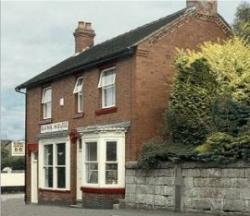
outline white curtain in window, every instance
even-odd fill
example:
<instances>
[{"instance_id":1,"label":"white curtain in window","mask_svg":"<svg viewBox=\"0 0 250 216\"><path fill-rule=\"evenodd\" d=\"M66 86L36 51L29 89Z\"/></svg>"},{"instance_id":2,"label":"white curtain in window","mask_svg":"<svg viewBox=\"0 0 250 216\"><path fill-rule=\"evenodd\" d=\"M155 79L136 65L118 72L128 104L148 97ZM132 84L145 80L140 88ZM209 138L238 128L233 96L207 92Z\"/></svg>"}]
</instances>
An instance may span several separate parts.
<instances>
[{"instance_id":1,"label":"white curtain in window","mask_svg":"<svg viewBox=\"0 0 250 216\"><path fill-rule=\"evenodd\" d=\"M47 88L45 89L44 89L43 93L42 102L43 104L51 102L51 97L52 93L51 88Z\"/></svg>"},{"instance_id":2,"label":"white curtain in window","mask_svg":"<svg viewBox=\"0 0 250 216\"><path fill-rule=\"evenodd\" d=\"M114 85L115 83L116 75L114 67L113 69L103 71L101 74L99 82L98 87L99 88L105 87L110 85Z\"/></svg>"}]
</instances>

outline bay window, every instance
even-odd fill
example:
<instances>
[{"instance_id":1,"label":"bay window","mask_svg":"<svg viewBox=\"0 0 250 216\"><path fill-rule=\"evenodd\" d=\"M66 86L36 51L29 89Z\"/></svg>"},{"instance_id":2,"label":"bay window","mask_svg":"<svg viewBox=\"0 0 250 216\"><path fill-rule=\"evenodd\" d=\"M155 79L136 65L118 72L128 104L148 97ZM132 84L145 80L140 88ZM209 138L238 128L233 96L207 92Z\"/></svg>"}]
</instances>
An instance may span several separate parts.
<instances>
[{"instance_id":1,"label":"bay window","mask_svg":"<svg viewBox=\"0 0 250 216\"><path fill-rule=\"evenodd\" d=\"M99 187L106 188L120 188L124 187L125 171L125 135L108 133L106 134L104 134L85 136L82 137L83 141L83 150L86 154L83 154L83 162L84 160L83 169L83 186Z\"/></svg>"},{"instance_id":2,"label":"bay window","mask_svg":"<svg viewBox=\"0 0 250 216\"><path fill-rule=\"evenodd\" d=\"M116 76L115 69L114 67L107 69L106 69L101 72L100 79L97 87L102 89L102 108L107 108L115 106L116 102L116 93L115 82Z\"/></svg>"},{"instance_id":3,"label":"bay window","mask_svg":"<svg viewBox=\"0 0 250 216\"><path fill-rule=\"evenodd\" d=\"M39 182L40 186L40 188L51 189L60 189L64 190L68 188L69 188L69 168L70 164L69 157L70 157L69 150L69 143L67 142L62 141L46 140L46 141L39 143L39 156L41 159L39 164L41 176L41 181Z\"/></svg>"},{"instance_id":4,"label":"bay window","mask_svg":"<svg viewBox=\"0 0 250 216\"><path fill-rule=\"evenodd\" d=\"M76 101L77 113L80 113L84 111L83 107L84 103L83 94L83 77L79 77L76 82L73 92L74 95L75 93Z\"/></svg>"},{"instance_id":5,"label":"bay window","mask_svg":"<svg viewBox=\"0 0 250 216\"><path fill-rule=\"evenodd\" d=\"M51 87L47 87L49 88L44 88L42 94L42 105L43 119L47 119L51 118L52 102L52 91Z\"/></svg>"}]
</instances>

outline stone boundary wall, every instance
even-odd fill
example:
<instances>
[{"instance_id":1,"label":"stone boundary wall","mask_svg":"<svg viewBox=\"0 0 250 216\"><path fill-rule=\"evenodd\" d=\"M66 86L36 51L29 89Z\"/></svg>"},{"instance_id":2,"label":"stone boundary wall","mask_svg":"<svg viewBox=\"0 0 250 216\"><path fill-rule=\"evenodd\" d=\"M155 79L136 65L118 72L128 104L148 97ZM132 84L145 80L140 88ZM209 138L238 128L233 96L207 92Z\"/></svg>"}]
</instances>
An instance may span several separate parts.
<instances>
[{"instance_id":1,"label":"stone boundary wall","mask_svg":"<svg viewBox=\"0 0 250 216\"><path fill-rule=\"evenodd\" d=\"M158 168L151 170L144 170L138 169L136 162L128 162L126 168L126 188L125 199L123 203L125 207L140 208L161 208L175 211L212 213L222 215L250 215L250 163L241 162L228 165L218 165L210 163L182 163L178 164L168 163L162 163Z\"/></svg>"}]
</instances>

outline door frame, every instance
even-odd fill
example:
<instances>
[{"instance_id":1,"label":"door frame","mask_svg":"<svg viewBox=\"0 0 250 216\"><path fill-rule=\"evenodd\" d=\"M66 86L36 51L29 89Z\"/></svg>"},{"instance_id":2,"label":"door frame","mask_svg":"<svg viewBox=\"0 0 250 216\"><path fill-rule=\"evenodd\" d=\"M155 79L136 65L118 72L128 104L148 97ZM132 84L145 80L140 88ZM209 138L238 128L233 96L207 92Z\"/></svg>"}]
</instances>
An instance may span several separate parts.
<instances>
[{"instance_id":1,"label":"door frame","mask_svg":"<svg viewBox=\"0 0 250 216\"><path fill-rule=\"evenodd\" d=\"M31 203L38 203L38 153L37 151L35 152L31 152Z\"/></svg>"}]
</instances>

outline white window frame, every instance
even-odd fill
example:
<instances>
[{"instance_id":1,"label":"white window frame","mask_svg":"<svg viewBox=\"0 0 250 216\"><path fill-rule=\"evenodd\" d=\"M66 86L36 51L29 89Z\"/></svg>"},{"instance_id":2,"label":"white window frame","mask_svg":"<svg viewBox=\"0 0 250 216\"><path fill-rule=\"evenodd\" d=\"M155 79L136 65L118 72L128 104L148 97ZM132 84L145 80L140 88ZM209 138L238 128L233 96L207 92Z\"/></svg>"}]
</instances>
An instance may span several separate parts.
<instances>
[{"instance_id":1,"label":"white window frame","mask_svg":"<svg viewBox=\"0 0 250 216\"><path fill-rule=\"evenodd\" d=\"M52 89L51 87L47 87L43 89L42 92L42 102L41 100L42 108L42 113L43 119L50 119L52 116ZM45 95L46 91L47 91L50 90L50 100L46 100ZM50 110L50 112L47 111ZM49 110L48 108L49 106Z\"/></svg>"},{"instance_id":2,"label":"white window frame","mask_svg":"<svg viewBox=\"0 0 250 216\"><path fill-rule=\"evenodd\" d=\"M39 188L49 190L59 190L63 191L70 190L70 142L69 138L63 138L45 139L39 140L39 158L38 156L39 164L39 172L38 176L39 182ZM57 154L56 148L56 144L62 144L60 143L65 143L65 176L66 174L65 181L65 188L59 188L55 185L57 185L57 166L58 168L57 162L57 158L56 154ZM44 146L48 145L50 144L54 145L53 146L53 187L47 187L45 186L45 182L44 155Z\"/></svg>"},{"instance_id":3,"label":"white window frame","mask_svg":"<svg viewBox=\"0 0 250 216\"><path fill-rule=\"evenodd\" d=\"M108 132L104 133L94 134L83 135L82 138L83 148L83 152L87 151L86 150L86 143L93 142L97 142L97 147L98 175L98 183L96 184L89 184L87 181L86 170L86 166L84 162L83 164L82 183L84 187L103 188L124 188L125 186L125 132L118 132L120 133L112 132ZM106 142L116 142L117 144L117 153L118 173L118 179L117 184L106 184ZM82 161L85 162L85 154L82 154Z\"/></svg>"},{"instance_id":4,"label":"white window frame","mask_svg":"<svg viewBox=\"0 0 250 216\"><path fill-rule=\"evenodd\" d=\"M99 78L98 88L101 88L102 90L102 108L108 108L116 106L116 84L115 86L116 80L116 68L114 67L110 67L112 68L108 68L101 71L100 80ZM113 91L114 97L114 99L113 104L107 105L105 107L105 90L110 88L114 88L114 93ZM106 75L104 74L110 71L113 71L114 73L113 82L109 84L105 85L102 83L104 75Z\"/></svg>"},{"instance_id":5,"label":"white window frame","mask_svg":"<svg viewBox=\"0 0 250 216\"><path fill-rule=\"evenodd\" d=\"M77 113L81 113L84 112L84 96L83 92L84 80L82 76L77 78L73 92L73 94L77 95L76 96L77 104ZM79 88L78 84L79 80L82 80L82 83Z\"/></svg>"}]
</instances>

